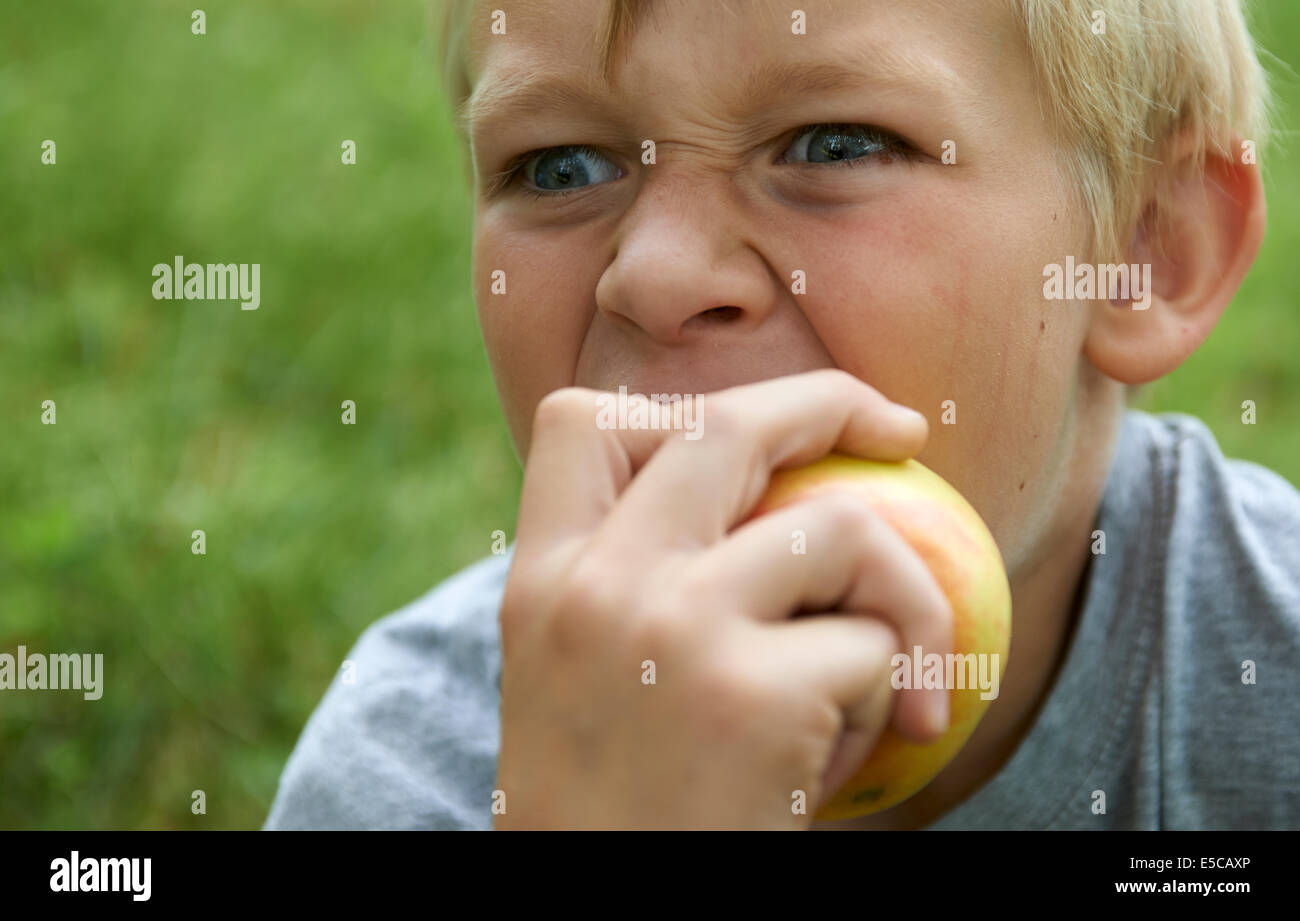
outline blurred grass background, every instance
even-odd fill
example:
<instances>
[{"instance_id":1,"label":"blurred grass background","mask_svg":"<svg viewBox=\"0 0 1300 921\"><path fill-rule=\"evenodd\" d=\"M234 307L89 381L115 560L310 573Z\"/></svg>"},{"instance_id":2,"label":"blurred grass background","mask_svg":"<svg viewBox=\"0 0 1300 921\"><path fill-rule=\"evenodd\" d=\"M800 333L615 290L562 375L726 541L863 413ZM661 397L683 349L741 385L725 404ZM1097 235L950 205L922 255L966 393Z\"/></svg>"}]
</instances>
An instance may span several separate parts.
<instances>
[{"instance_id":1,"label":"blurred grass background","mask_svg":"<svg viewBox=\"0 0 1300 921\"><path fill-rule=\"evenodd\" d=\"M493 528L512 534L521 474L502 420L474 316L469 280L471 203L439 84L429 2L340 0L206 2L207 35L190 34L190 3L56 1L4 4L0 24L0 652L103 652L107 693L94 703L73 692L0 696L0 828L236 828L261 826L291 746L347 651L366 626L487 552ZM1175 374L1141 393L1143 408L1187 411L1206 419L1227 453L1261 462L1300 483L1300 327L1295 254L1300 250L1300 170L1284 134L1266 159L1271 221L1262 256L1212 340ZM261 262L262 308L245 313L235 301L154 302L150 267L179 253L189 262ZM1257 4L1256 32L1273 55L1292 65L1300 36L1300 3L1274 0ZM1289 67L1273 62L1282 126L1296 125L1300 100ZM1258 425L1240 424L1242 399L1257 401ZM40 165L40 143L57 141L57 166ZM357 141L357 165L340 164L342 139ZM42 400L57 402L57 426L40 425ZM340 424L342 400L357 402L357 426ZM191 555L191 532L206 531L207 556ZM190 813L194 789L206 791L207 815Z\"/></svg>"}]
</instances>

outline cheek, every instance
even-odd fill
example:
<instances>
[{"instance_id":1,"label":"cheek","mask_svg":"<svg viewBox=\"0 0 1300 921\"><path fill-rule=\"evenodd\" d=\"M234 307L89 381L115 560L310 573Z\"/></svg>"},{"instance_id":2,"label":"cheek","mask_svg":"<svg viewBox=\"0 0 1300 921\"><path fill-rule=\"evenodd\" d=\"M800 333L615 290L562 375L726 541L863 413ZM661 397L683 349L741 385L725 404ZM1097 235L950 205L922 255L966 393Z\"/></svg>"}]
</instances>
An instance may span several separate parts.
<instances>
[{"instance_id":1,"label":"cheek","mask_svg":"<svg viewBox=\"0 0 1300 921\"><path fill-rule=\"evenodd\" d=\"M503 230L488 214L476 219L473 258L473 289L484 342L506 416L521 453L526 449L527 431L535 405L546 393L571 383L572 370L589 319L594 283L580 262L582 252L590 251L588 244L575 244L560 233L545 235Z\"/></svg>"},{"instance_id":2,"label":"cheek","mask_svg":"<svg viewBox=\"0 0 1300 921\"><path fill-rule=\"evenodd\" d=\"M1067 330L1049 331L1038 301L994 295L987 301L972 300L955 292L947 295L957 318L934 333L941 353L929 376L922 377L925 405L920 407L930 420L931 438L918 459L949 480L974 505L994 533L1008 566L1014 568L1035 542L1039 506L1054 501L1061 460L1056 451L1065 435L1062 430L1075 372L1074 356L1069 352ZM946 294L938 293L935 300L943 304Z\"/></svg>"},{"instance_id":3,"label":"cheek","mask_svg":"<svg viewBox=\"0 0 1300 921\"><path fill-rule=\"evenodd\" d=\"M975 223L965 230L949 209L942 233L917 219L898 221L890 231L864 227L852 252L830 251L808 273L828 279L819 296L802 299L804 312L837 363L894 400L921 411L930 422L930 440L918 459L950 481L977 509L995 535L1011 568L1022 558L1031 539L1024 526L1055 489L1060 460L1055 454L1076 371L1082 333L1079 318L1050 312L1041 297L1041 272L1054 241L1022 232L1017 240L1004 235L994 249Z\"/></svg>"}]
</instances>

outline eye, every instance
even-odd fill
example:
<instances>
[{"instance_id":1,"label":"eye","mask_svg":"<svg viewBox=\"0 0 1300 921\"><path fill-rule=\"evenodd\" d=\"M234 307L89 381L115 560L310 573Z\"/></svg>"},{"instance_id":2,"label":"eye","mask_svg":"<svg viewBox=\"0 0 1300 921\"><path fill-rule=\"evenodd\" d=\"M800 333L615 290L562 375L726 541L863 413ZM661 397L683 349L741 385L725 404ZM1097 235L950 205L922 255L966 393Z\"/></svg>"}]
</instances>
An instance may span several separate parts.
<instances>
[{"instance_id":1,"label":"eye","mask_svg":"<svg viewBox=\"0 0 1300 921\"><path fill-rule=\"evenodd\" d=\"M909 149L908 144L896 135L867 125L838 124L822 124L803 127L778 162L832 164L882 155L887 160L892 155L905 156Z\"/></svg>"},{"instance_id":2,"label":"eye","mask_svg":"<svg viewBox=\"0 0 1300 921\"><path fill-rule=\"evenodd\" d=\"M513 172L521 172L531 187L525 190L533 194L559 194L619 178L622 174L618 167L593 148L582 145L568 145L530 152L520 157Z\"/></svg>"}]
</instances>

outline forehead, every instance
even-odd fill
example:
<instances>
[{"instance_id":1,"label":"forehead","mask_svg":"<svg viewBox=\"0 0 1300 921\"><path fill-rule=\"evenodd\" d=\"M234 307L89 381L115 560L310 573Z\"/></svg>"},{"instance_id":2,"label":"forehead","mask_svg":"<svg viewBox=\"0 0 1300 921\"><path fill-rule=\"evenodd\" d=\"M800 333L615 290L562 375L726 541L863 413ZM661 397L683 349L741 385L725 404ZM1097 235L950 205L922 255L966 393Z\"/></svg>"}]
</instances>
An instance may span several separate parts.
<instances>
[{"instance_id":1,"label":"forehead","mask_svg":"<svg viewBox=\"0 0 1300 921\"><path fill-rule=\"evenodd\" d=\"M460 113L466 129L513 98L523 102L512 115L526 114L528 104L574 105L596 94L617 96L621 91L630 107L646 103L652 93L705 89L720 100L742 106L755 90L769 90L780 71L767 67L769 79L754 79L758 66L785 63L785 73L814 89L819 78L834 80L829 63L903 81L954 80L996 59L1010 36L1010 19L1003 0L801 0L802 29L796 32L792 6L772 0L623 0L480 0L474 3L469 29L472 93ZM524 89L549 85L550 103L536 91L525 101ZM576 88L566 100L561 84Z\"/></svg>"},{"instance_id":2,"label":"forehead","mask_svg":"<svg viewBox=\"0 0 1300 921\"><path fill-rule=\"evenodd\" d=\"M505 64L513 64L515 69L526 66L542 71L539 76L555 71L561 61L572 68L580 66L601 75L607 81L612 80L620 48L657 0L470 0L467 6L465 49L471 87L478 88L487 72L500 72Z\"/></svg>"},{"instance_id":3,"label":"forehead","mask_svg":"<svg viewBox=\"0 0 1300 921\"><path fill-rule=\"evenodd\" d=\"M779 0L471 0L469 5L468 48L474 84L496 57L519 56L593 70L611 80L632 39L650 34L672 41L686 39L726 40L724 63L735 65L747 54L768 50L793 50L797 41L807 53L829 53L842 38L846 26L865 31L877 26L875 39L887 40L889 27L905 20L930 23L934 32L979 26L975 34L997 39L1009 17L990 14L1009 12L1006 0L803 0L794 6ZM692 47L681 46L679 58L689 58ZM797 13L803 24L799 34L792 27Z\"/></svg>"}]
</instances>

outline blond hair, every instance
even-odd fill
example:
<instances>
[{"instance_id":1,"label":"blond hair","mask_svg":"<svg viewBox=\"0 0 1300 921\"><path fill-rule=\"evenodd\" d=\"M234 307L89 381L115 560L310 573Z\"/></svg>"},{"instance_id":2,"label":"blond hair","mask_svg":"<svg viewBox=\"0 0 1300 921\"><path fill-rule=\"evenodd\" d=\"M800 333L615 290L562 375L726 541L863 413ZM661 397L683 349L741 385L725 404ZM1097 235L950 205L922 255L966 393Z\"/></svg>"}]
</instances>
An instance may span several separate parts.
<instances>
[{"instance_id":1,"label":"blond hair","mask_svg":"<svg viewBox=\"0 0 1300 921\"><path fill-rule=\"evenodd\" d=\"M1267 79L1245 20L1244 0L1007 0L1033 63L1050 122L1064 156L1062 161L1088 219L1094 259L1103 262L1121 262L1149 198L1159 216L1166 190L1154 173L1174 136L1185 136L1191 144L1187 151L1199 171L1209 152L1229 160L1243 156L1243 142L1253 142L1258 157L1266 143L1271 106ZM474 0L447 0L440 38L446 88L459 114L473 91L468 64L468 21ZM602 70L610 76L617 51L655 0L609 0L599 40Z\"/></svg>"}]
</instances>

